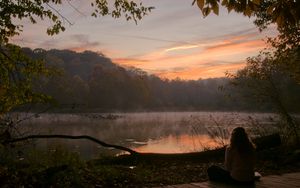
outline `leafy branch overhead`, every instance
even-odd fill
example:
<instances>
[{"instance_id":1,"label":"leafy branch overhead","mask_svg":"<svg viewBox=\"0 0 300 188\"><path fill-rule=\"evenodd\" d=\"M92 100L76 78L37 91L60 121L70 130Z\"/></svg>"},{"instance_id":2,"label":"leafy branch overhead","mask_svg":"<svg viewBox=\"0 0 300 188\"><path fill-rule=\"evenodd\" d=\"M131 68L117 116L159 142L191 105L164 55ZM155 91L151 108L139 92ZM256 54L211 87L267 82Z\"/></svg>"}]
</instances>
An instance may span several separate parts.
<instances>
[{"instance_id":1,"label":"leafy branch overhead","mask_svg":"<svg viewBox=\"0 0 300 188\"><path fill-rule=\"evenodd\" d=\"M300 11L300 1L296 0L193 0L193 6L196 2L204 17L208 16L212 12L218 15L220 7L225 7L229 12L234 11L239 13L243 13L244 15L249 17L253 16L257 16L257 14L261 14L263 10L271 19L271 23L276 23L280 27L288 24L295 25L299 25ZM262 9L265 8L265 10Z\"/></svg>"},{"instance_id":2,"label":"leafy branch overhead","mask_svg":"<svg viewBox=\"0 0 300 188\"><path fill-rule=\"evenodd\" d=\"M10 38L21 33L23 25L18 24L17 20L28 19L30 20L32 24L36 24L38 19L43 20L48 19L53 24L47 28L47 34L53 35L65 30L64 23L73 24L55 7L63 4L64 0L35 0L31 1L25 0L20 0L16 1L12 0L0 1L0 43L7 43ZM153 9L153 7L146 7L141 3L135 3L134 1L120 0L111 1L105 0L95 0L90 4L94 9L92 13L93 17L109 15L114 18L118 18L123 15L127 20L133 20L136 22L139 20ZM65 0L70 3L72 0Z\"/></svg>"}]
</instances>

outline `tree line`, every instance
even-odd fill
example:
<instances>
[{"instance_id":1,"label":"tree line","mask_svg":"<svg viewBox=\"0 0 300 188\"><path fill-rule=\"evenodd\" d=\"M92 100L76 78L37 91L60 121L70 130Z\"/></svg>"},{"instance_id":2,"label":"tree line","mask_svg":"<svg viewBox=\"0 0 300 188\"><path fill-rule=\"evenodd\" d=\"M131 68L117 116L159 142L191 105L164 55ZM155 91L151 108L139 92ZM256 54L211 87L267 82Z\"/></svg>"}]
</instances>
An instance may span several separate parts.
<instances>
[{"instance_id":1,"label":"tree line","mask_svg":"<svg viewBox=\"0 0 300 188\"><path fill-rule=\"evenodd\" d=\"M36 60L40 60L44 61L47 67L56 70L56 73L49 77L42 77L34 82L34 90L45 95L52 96L61 109L77 111L95 111L99 112L116 111L154 111L187 110L212 110L235 111L272 111L272 101L258 102L252 87L244 87L240 82L239 87L235 87L233 83L234 79L229 77L205 79L193 80L182 80L178 78L173 80L159 78L158 76L148 74L141 70L133 67L125 68L113 63L111 59L100 53L86 51L79 53L68 50L51 50L22 48L26 55ZM287 109L293 112L297 112L300 105L298 102L300 97L296 94L300 92L300 87L290 79L284 75L277 75L276 84L284 96L283 102ZM242 83L248 84L250 78L246 78ZM260 84L264 84L261 80Z\"/></svg>"}]
</instances>

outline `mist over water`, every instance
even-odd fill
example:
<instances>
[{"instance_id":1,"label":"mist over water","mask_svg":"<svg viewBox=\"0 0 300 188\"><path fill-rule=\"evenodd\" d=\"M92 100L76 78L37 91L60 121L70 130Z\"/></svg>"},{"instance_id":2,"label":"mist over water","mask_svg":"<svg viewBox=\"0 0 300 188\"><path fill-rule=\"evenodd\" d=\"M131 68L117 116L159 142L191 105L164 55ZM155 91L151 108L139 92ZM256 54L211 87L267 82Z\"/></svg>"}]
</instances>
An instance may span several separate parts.
<instances>
[{"instance_id":1,"label":"mist over water","mask_svg":"<svg viewBox=\"0 0 300 188\"><path fill-rule=\"evenodd\" d=\"M276 129L275 121L278 117L273 114L267 113L243 113L221 112L152 112L150 113L127 113L105 114L92 113L86 114L42 114L34 117L22 122L21 128L22 134L64 134L77 136L78 135L88 135L108 143L120 145L128 147L140 152L169 153L178 153L195 152L222 146L228 143L229 134L234 127L238 126L242 126L246 128L252 137L263 133L264 129ZM84 140L48 139L35 141L37 147L49 148L59 146L65 147L78 153L85 158L94 158L102 154L119 154L120 151L112 149L104 148L92 142ZM21 119L33 114L18 113L20 114L14 114L15 118Z\"/></svg>"}]
</instances>

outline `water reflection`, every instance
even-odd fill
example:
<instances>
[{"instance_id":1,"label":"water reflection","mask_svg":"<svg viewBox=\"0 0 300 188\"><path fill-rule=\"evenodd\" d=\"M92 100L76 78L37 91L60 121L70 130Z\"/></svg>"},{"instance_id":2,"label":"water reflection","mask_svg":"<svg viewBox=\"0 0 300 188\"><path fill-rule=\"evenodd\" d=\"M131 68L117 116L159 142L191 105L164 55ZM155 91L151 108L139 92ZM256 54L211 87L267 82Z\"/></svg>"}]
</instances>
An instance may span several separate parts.
<instances>
[{"instance_id":1,"label":"water reflection","mask_svg":"<svg viewBox=\"0 0 300 188\"><path fill-rule=\"evenodd\" d=\"M77 136L80 135L88 135L111 144L120 145L131 148L140 152L178 153L199 151L210 148L216 148L226 137L226 131L230 132L234 126L243 126L252 130L257 129L249 121L249 116L255 117L258 123L262 125L264 129L269 130L274 127L274 123L268 119L271 115L274 119L274 114L258 114L240 113L218 112L154 112L152 113L132 113L116 114L121 117L113 120L108 119L98 118L99 114L92 114L91 116L84 114L43 114L38 117L22 122L20 125L22 135L35 134L64 134ZM109 150L89 141L83 140L75 140L53 139L51 140L40 140L36 142L37 147L47 148L56 145L61 145L71 150L79 153L85 158L94 158L104 153L115 154L119 153L119 150ZM25 114L17 114L20 119L26 117ZM218 137L212 137L215 135L223 135L222 140ZM257 133L252 131L250 135L256 135Z\"/></svg>"},{"instance_id":2,"label":"water reflection","mask_svg":"<svg viewBox=\"0 0 300 188\"><path fill-rule=\"evenodd\" d=\"M157 153L185 153L190 152L201 151L205 149L220 147L222 145L215 139L214 139L207 135L189 135L185 134L183 135L176 135L178 136L171 135L155 140L150 139L145 145L134 147L133 149L139 152L148 153L148 152ZM227 141L229 140L225 140L223 141Z\"/></svg>"}]
</instances>

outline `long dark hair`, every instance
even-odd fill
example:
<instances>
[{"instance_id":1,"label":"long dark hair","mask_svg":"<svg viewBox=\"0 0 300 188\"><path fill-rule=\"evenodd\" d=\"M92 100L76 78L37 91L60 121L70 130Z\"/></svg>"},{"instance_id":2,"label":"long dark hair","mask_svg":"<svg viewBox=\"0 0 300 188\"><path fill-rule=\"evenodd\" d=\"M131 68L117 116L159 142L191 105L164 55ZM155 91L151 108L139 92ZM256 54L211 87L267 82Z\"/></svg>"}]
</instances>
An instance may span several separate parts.
<instances>
[{"instance_id":1,"label":"long dark hair","mask_svg":"<svg viewBox=\"0 0 300 188\"><path fill-rule=\"evenodd\" d=\"M255 149L255 145L254 145L243 127L235 127L237 128L233 129L232 133L231 133L230 146L232 149L236 149L239 153L243 154L244 153L248 154L253 152Z\"/></svg>"}]
</instances>

